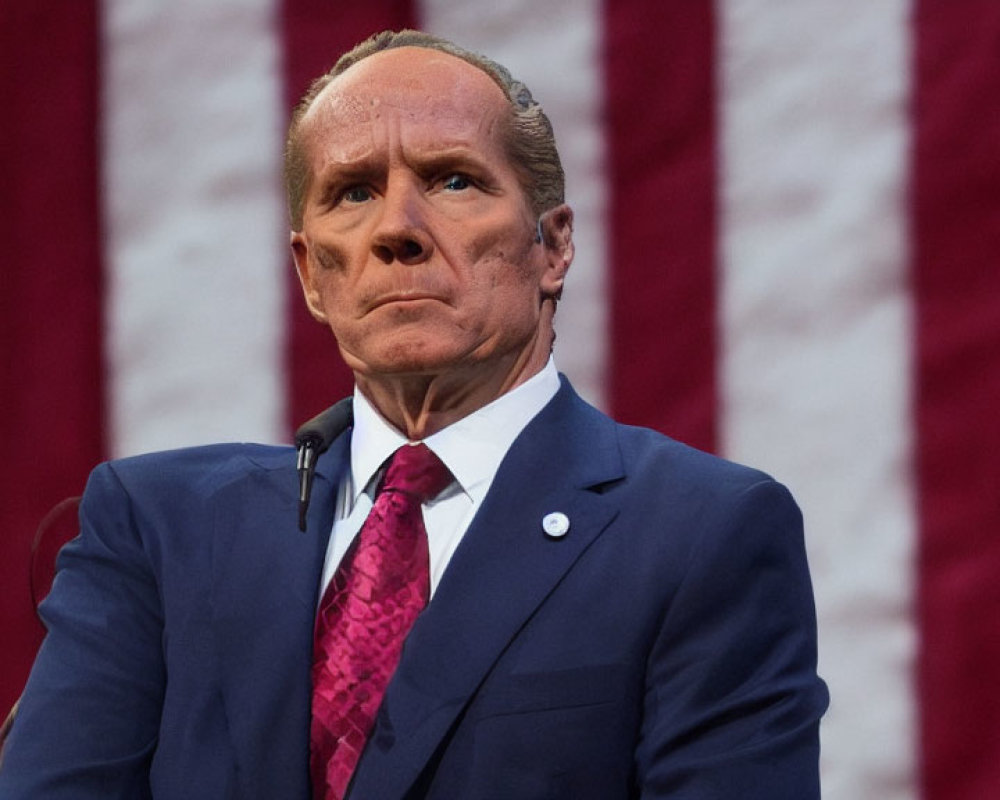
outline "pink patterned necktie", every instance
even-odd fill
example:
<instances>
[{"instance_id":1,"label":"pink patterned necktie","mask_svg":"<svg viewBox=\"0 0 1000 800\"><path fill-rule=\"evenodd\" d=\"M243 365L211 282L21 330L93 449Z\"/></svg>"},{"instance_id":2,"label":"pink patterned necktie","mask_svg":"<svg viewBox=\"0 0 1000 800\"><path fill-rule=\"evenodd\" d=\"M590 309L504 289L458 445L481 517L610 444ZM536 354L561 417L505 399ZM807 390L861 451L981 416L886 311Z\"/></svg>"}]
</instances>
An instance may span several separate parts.
<instances>
[{"instance_id":1,"label":"pink patterned necktie","mask_svg":"<svg viewBox=\"0 0 1000 800\"><path fill-rule=\"evenodd\" d=\"M313 683L310 764L314 799L337 800L343 798L373 724L382 697L399 661L404 639L429 598L429 556L421 504L438 495L451 481L452 475L435 454L423 444L401 446L391 458L373 506L349 552L344 557L324 594L315 627L312 672Z\"/></svg>"}]
</instances>

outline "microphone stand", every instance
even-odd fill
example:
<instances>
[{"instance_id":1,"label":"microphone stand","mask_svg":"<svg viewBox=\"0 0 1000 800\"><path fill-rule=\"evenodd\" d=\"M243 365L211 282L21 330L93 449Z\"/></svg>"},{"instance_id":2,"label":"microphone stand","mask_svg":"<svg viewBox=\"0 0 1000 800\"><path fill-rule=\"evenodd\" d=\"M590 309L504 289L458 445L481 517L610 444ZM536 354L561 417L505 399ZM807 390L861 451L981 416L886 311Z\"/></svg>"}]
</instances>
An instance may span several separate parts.
<instances>
[{"instance_id":1,"label":"microphone stand","mask_svg":"<svg viewBox=\"0 0 1000 800\"><path fill-rule=\"evenodd\" d=\"M297 469L299 480L298 524L300 531L306 532L307 526L307 514L316 464L318 459L329 447L335 439L353 423L352 397L346 397L304 424L296 431L295 444L297 451Z\"/></svg>"}]
</instances>

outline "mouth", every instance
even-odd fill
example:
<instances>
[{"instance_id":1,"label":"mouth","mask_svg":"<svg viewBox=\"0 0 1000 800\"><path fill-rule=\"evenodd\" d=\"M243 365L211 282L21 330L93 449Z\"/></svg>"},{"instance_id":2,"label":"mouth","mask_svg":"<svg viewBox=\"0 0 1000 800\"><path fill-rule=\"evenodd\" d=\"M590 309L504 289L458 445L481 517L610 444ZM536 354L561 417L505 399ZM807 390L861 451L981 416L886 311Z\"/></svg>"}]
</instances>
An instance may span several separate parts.
<instances>
[{"instance_id":1,"label":"mouth","mask_svg":"<svg viewBox=\"0 0 1000 800\"><path fill-rule=\"evenodd\" d=\"M405 291L403 292L395 292L379 296L369 304L368 310L371 311L384 306L395 305L403 305L414 304L427 301L434 302L445 303L444 299L436 295L425 292L415 291Z\"/></svg>"}]
</instances>

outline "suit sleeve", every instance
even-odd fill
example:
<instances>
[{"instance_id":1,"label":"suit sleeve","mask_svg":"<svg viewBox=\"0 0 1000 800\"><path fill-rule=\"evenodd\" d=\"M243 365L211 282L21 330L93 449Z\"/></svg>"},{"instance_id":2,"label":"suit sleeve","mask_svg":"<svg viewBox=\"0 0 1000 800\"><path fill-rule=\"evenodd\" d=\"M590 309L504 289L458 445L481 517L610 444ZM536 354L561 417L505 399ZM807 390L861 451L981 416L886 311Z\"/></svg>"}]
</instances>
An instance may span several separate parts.
<instances>
[{"instance_id":1,"label":"suit sleeve","mask_svg":"<svg viewBox=\"0 0 1000 800\"><path fill-rule=\"evenodd\" d=\"M136 530L130 501L110 465L101 465L92 474L80 508L81 534L61 551L52 591L40 609L48 631L30 676L5 751L0 777L0 799L11 800L18 798L149 798L149 764L157 741L165 678L162 650L163 621L159 595L150 558Z\"/></svg>"},{"instance_id":2,"label":"suit sleeve","mask_svg":"<svg viewBox=\"0 0 1000 800\"><path fill-rule=\"evenodd\" d=\"M828 703L827 689L816 673L816 628L814 604L804 550L801 515L788 492L781 485L766 479L744 490L728 510L717 513L692 553L687 570L665 614L648 662L643 726L637 750L637 765L643 799L702 800L737 797L743 800L809 800L820 797L818 773L819 720Z\"/></svg>"}]
</instances>

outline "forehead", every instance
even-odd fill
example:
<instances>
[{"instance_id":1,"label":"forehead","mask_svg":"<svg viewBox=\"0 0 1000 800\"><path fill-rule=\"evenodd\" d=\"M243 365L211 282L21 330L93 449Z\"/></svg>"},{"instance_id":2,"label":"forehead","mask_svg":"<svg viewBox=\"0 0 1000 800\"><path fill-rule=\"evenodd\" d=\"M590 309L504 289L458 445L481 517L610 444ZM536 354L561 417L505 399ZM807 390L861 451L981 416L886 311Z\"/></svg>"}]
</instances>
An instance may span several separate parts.
<instances>
[{"instance_id":1,"label":"forehead","mask_svg":"<svg viewBox=\"0 0 1000 800\"><path fill-rule=\"evenodd\" d=\"M414 144L446 146L451 144L483 146L498 144L498 124L510 115L510 106L504 93L488 74L458 57L428 48L404 47L373 54L354 65L332 81L313 102L302 123L307 140L322 141L322 151L338 150L372 144L371 137L392 132Z\"/></svg>"}]
</instances>

